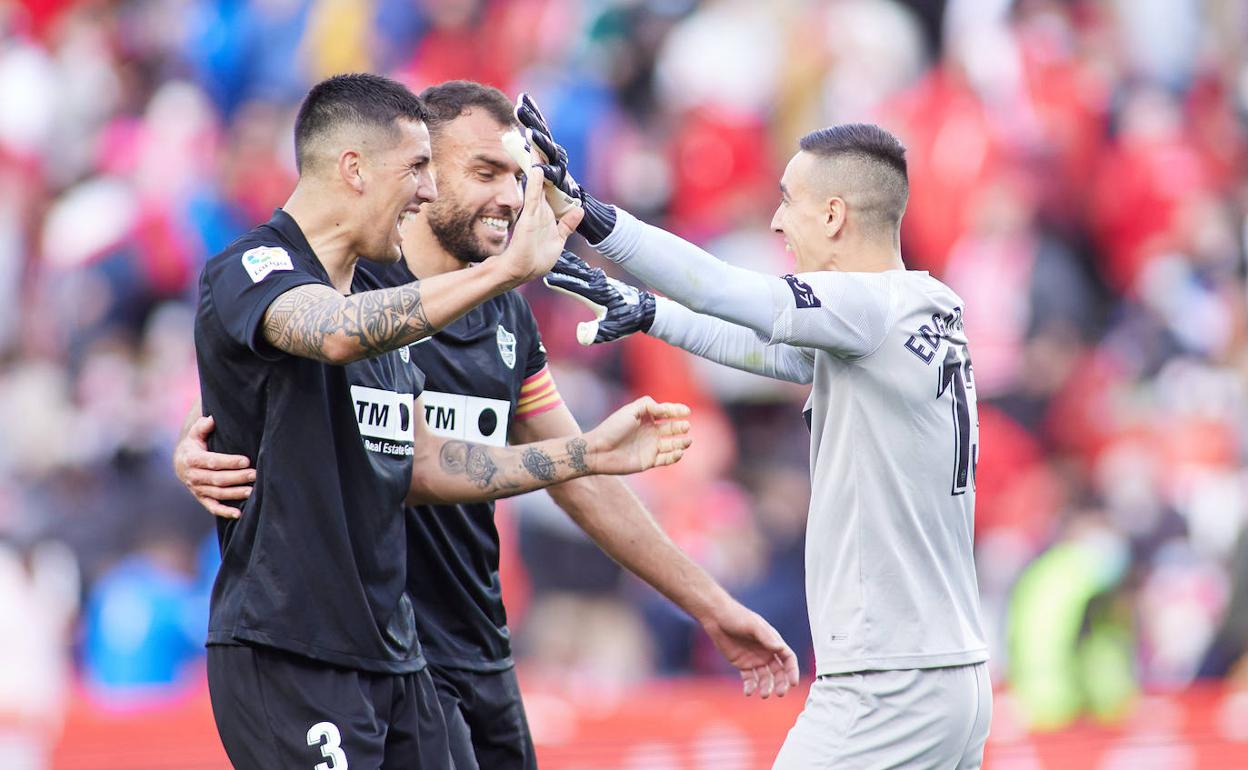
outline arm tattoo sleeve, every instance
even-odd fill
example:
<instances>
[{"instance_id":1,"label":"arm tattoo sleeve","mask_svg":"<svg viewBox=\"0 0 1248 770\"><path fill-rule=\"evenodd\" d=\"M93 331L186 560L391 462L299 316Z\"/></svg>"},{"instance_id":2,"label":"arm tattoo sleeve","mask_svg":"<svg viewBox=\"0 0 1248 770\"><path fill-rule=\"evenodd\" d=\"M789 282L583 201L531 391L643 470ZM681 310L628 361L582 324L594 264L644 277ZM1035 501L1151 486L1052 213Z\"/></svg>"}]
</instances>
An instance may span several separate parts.
<instances>
[{"instance_id":1,"label":"arm tattoo sleeve","mask_svg":"<svg viewBox=\"0 0 1248 770\"><path fill-rule=\"evenodd\" d=\"M536 445L496 448L458 440L447 440L439 451L438 464L442 473L449 477L460 477L489 499L507 496L546 487L591 472L586 456L589 447L583 439L573 438L561 446L552 441ZM439 497L452 500L455 494L442 483Z\"/></svg>"},{"instance_id":2,"label":"arm tattoo sleeve","mask_svg":"<svg viewBox=\"0 0 1248 770\"><path fill-rule=\"evenodd\" d=\"M419 281L401 286L343 297L330 287L311 285L296 287L278 297L266 311L263 326L266 339L275 347L298 356L333 362L327 350L327 341L334 336L346 337L356 347L351 360L375 356L428 336L436 331L424 312Z\"/></svg>"}]
</instances>

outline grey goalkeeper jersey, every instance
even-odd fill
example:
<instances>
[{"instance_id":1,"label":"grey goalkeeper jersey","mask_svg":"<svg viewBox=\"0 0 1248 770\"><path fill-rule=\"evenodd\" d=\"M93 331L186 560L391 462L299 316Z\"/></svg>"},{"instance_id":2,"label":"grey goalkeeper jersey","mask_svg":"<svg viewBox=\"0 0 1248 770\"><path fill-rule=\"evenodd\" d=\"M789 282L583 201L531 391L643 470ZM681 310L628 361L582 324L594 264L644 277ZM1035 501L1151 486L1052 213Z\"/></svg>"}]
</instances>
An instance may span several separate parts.
<instances>
[{"instance_id":1,"label":"grey goalkeeper jersey","mask_svg":"<svg viewBox=\"0 0 1248 770\"><path fill-rule=\"evenodd\" d=\"M770 343L803 347L813 350L813 388L804 410L811 432L810 460L812 491L806 539L806 584L819 675L874 669L923 668L973 663L987 660L972 551L978 426L972 368L962 321L962 301L954 292L924 272L891 271L871 274L815 273L772 283L775 318Z\"/></svg>"},{"instance_id":2,"label":"grey goalkeeper jersey","mask_svg":"<svg viewBox=\"0 0 1248 770\"><path fill-rule=\"evenodd\" d=\"M814 384L804 411L811 431L810 458L812 489L806 540L807 599L819 675L867 670L942 667L987 661L972 551L978 428L973 372L962 321L963 303L953 291L924 272L896 270L878 273L821 272L775 278L731 267L678 238L622 215L618 228L599 249L651 285L692 308L660 299L651 334L711 360L769 376Z\"/></svg>"}]
</instances>

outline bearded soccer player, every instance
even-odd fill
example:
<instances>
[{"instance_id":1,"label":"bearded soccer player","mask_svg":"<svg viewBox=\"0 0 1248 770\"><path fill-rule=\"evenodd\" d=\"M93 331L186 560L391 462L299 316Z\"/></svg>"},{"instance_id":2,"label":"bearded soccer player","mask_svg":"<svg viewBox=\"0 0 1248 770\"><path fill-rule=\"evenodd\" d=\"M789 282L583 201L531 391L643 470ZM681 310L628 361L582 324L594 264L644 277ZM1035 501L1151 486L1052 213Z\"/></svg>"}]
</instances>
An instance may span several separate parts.
<instances>
[{"instance_id":1,"label":"bearded soccer player","mask_svg":"<svg viewBox=\"0 0 1248 770\"><path fill-rule=\"evenodd\" d=\"M810 463L812 486L806 541L806 585L817 672L808 701L774 763L775 770L842 767L979 768L993 709L973 557L973 532L978 423L970 354L963 326L964 302L927 272L907 270L900 253L900 226L909 194L904 147L876 125L838 125L804 135L780 182L781 201L771 223L795 258L797 273L776 278L737 268L586 193L567 173L567 160L534 103L522 96L516 112L547 161L547 180L586 209L579 230L601 254L671 299L623 286L566 252L546 282L593 304L601 317L579 329L583 345L642 331L718 363L776 378L814 385L803 414L811 432Z\"/></svg>"},{"instance_id":2,"label":"bearded soccer player","mask_svg":"<svg viewBox=\"0 0 1248 770\"><path fill-rule=\"evenodd\" d=\"M676 461L687 444L686 408L643 399L618 412L589 433L507 449L435 436L425 427L420 396L424 376L403 352L470 308L546 271L578 215L557 221L543 202L536 174L509 248L468 275L435 277L385 289L356 265L361 258L385 265L401 258L399 225L436 198L424 106L401 84L371 75L344 75L313 86L300 108L294 132L299 181L284 207L208 262L202 275L195 335L203 405L217 418L212 448L257 458L253 492L241 506L242 516L219 521L222 564L212 591L207 672L213 711L224 746L234 767L451 767L445 722L416 634L414 610L407 589L404 502L483 501L594 473L626 473Z\"/></svg>"},{"instance_id":3,"label":"bearded soccer player","mask_svg":"<svg viewBox=\"0 0 1248 770\"><path fill-rule=\"evenodd\" d=\"M422 645L444 712L457 770L536 768L533 746L516 680L498 572L499 544L491 503L408 507L408 583ZM504 149L502 136L517 129L510 100L497 89L466 81L451 81L422 91L438 178L439 197L403 226L403 261L384 267L361 265L385 285L403 285L419 278L470 273L505 248L522 206L521 168ZM413 362L425 374L424 405L430 431L450 438L466 438L495 446L572 435L580 429L558 394L532 313L520 293L508 292L485 302L436 334L408 348ZM664 535L634 495L617 479L599 476L550 487L554 500L612 556L697 618L722 652L738 668L764 678L763 694L786 691L797 670L793 654L767 622L735 601ZM208 472L229 459L204 451L201 441L206 420L179 445L180 475L202 497L214 494L191 479L192 471ZM779 682L771 684L772 665L780 672Z\"/></svg>"}]
</instances>

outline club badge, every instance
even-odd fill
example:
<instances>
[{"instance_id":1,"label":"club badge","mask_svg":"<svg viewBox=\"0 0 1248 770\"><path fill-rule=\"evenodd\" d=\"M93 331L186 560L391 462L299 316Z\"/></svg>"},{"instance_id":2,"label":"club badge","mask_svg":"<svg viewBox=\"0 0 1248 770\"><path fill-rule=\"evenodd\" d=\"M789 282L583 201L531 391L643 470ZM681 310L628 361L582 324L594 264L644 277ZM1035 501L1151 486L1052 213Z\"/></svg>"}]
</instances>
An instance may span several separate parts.
<instances>
[{"instance_id":1,"label":"club badge","mask_svg":"<svg viewBox=\"0 0 1248 770\"><path fill-rule=\"evenodd\" d=\"M510 369L514 369L516 361L516 337L500 324L497 328L497 343L500 355L505 365Z\"/></svg>"}]
</instances>

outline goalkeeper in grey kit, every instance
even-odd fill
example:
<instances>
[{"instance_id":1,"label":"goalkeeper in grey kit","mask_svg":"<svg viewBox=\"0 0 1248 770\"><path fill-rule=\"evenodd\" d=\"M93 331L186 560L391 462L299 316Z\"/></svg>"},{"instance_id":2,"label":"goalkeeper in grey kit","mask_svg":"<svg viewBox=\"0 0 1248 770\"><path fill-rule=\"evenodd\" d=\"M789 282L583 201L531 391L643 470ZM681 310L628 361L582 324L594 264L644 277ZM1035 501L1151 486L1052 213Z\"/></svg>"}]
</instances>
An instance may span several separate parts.
<instances>
[{"instance_id":1,"label":"goalkeeper in grey kit","mask_svg":"<svg viewBox=\"0 0 1248 770\"><path fill-rule=\"evenodd\" d=\"M578 230L598 252L670 299L614 281L566 251L545 282L594 306L598 317L577 330L582 345L605 342L641 331L713 361L750 372L814 386L803 412L811 432L810 463L812 486L805 557L807 598L818 677L773 766L777 770L823 767L979 768L991 721L992 699L973 557L975 470L979 447L975 389L960 297L926 272L906 270L900 254L900 224L909 194L904 147L877 125L840 125L806 134L780 181L781 201L772 222L796 260L796 275L768 276L728 265L699 248L590 196L567 173L567 157L532 100L521 94L516 113L530 140L549 162L541 166L549 184L585 209Z\"/></svg>"}]
</instances>

